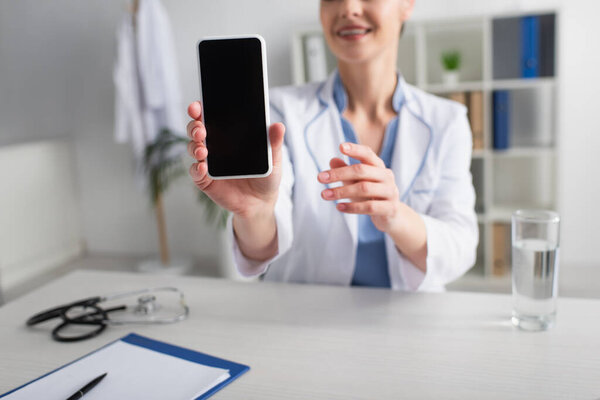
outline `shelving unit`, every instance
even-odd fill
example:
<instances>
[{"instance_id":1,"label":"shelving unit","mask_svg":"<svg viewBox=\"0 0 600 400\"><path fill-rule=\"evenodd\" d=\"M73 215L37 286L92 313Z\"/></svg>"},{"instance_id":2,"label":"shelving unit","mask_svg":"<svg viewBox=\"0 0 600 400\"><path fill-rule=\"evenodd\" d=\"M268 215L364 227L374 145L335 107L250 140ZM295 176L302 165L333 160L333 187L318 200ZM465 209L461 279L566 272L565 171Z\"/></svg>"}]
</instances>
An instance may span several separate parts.
<instances>
[{"instance_id":1,"label":"shelving unit","mask_svg":"<svg viewBox=\"0 0 600 400\"><path fill-rule=\"evenodd\" d=\"M552 48L552 76L529 78L511 77L507 79L494 79L494 36L498 21L516 20L531 15L552 16L552 47L557 43L558 12L545 10L540 12L496 15L458 19L412 21L407 25L399 46L398 67L407 82L434 94L447 97L460 92L480 92L482 100L483 136L480 148L473 149L471 169L477 196L476 208L480 232L480 242L477 253L477 262L464 279L471 285L475 281L494 286L510 284L510 263L501 268L494 259L494 253L499 251L498 233L503 231L497 224L510 224L511 213L518 208L540 208L558 210L558 162L557 151L559 144L557 95L558 79L556 68L556 48ZM516 108L511 116L511 142L515 145L505 150L494 150L494 91L509 91ZM293 51L292 67L295 84L302 84L310 80L305 57L304 46L307 35L323 35L319 27L298 30L292 39ZM440 58L443 51L458 50L462 57L459 83L450 86L444 83ZM335 68L335 59L325 45L328 73ZM505 246L510 259L510 239Z\"/></svg>"}]
</instances>

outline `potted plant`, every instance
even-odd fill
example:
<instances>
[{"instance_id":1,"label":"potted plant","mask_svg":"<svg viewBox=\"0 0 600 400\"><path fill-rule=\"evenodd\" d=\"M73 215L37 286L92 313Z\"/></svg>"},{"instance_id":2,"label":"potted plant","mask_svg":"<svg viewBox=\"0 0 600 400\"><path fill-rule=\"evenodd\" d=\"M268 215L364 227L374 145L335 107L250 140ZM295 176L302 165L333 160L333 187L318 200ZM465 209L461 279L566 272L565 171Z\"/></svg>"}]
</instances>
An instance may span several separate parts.
<instances>
[{"instance_id":1,"label":"potted plant","mask_svg":"<svg viewBox=\"0 0 600 400\"><path fill-rule=\"evenodd\" d=\"M442 65L444 70L443 79L444 84L449 85L456 85L459 80L459 73L461 62L461 55L459 51L456 50L446 51L447 52L442 53L441 58Z\"/></svg>"}]
</instances>

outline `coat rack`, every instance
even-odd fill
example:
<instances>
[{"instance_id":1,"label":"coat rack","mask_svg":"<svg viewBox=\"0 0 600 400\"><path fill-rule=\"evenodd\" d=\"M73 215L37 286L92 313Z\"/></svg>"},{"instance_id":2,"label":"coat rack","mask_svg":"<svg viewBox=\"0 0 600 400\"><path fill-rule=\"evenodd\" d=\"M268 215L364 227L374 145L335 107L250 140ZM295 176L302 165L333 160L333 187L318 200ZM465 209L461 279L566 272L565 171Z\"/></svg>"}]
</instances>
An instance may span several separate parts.
<instances>
[{"instance_id":1,"label":"coat rack","mask_svg":"<svg viewBox=\"0 0 600 400\"><path fill-rule=\"evenodd\" d=\"M157 197L154 206L158 232L159 240L160 259L163 266L166 267L170 266L171 261L168 242L164 209L164 207L161 193L157 193ZM139 6L139 0L133 0L130 7L134 31L134 35L137 31L136 20L137 13Z\"/></svg>"}]
</instances>

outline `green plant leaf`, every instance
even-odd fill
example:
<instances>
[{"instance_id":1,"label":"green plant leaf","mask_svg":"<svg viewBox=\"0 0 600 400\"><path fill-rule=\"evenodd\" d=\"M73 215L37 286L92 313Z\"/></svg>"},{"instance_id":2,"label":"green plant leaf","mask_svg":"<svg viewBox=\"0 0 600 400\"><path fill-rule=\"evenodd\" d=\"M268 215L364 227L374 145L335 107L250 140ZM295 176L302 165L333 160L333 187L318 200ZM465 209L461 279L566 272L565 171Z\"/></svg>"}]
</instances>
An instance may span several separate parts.
<instances>
[{"instance_id":1,"label":"green plant leaf","mask_svg":"<svg viewBox=\"0 0 600 400\"><path fill-rule=\"evenodd\" d=\"M441 58L442 64L445 70L450 71L456 71L460 69L461 61L461 56L460 52L456 50L448 51L442 53Z\"/></svg>"},{"instance_id":2,"label":"green plant leaf","mask_svg":"<svg viewBox=\"0 0 600 400\"><path fill-rule=\"evenodd\" d=\"M144 156L144 166L148 179L148 188L152 205L155 206L159 196L166 192L173 183L180 178L187 175L183 160L183 156L188 142L187 138L176 135L167 129L163 129L154 141L146 146ZM206 220L211 224L216 224L220 227L224 227L228 216L228 212L217 205L207 196L201 191L199 191L198 200L204 207L206 212Z\"/></svg>"}]
</instances>

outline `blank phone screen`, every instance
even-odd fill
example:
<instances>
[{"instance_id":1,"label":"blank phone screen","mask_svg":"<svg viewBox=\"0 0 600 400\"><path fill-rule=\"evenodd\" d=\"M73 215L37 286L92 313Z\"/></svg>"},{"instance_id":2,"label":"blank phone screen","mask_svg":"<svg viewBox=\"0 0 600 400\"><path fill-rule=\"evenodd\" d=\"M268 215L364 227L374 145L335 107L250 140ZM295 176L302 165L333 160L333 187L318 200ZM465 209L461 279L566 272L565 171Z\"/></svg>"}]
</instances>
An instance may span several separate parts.
<instances>
[{"instance_id":1,"label":"blank phone screen","mask_svg":"<svg viewBox=\"0 0 600 400\"><path fill-rule=\"evenodd\" d=\"M207 132L206 143L208 151L208 170L211 176L218 177L267 174L269 167L266 115L261 42L258 38L240 38L238 39L224 39L204 40L199 43L199 56L204 119Z\"/></svg>"}]
</instances>

